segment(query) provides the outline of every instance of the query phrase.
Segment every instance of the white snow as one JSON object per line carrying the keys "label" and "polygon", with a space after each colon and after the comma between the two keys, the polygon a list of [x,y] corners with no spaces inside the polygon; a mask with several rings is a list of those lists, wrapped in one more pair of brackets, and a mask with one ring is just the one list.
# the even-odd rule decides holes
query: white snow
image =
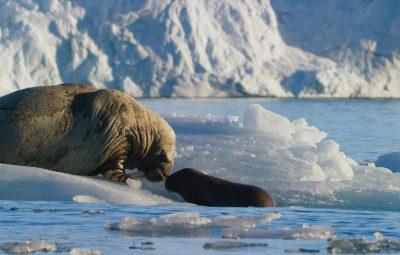
{"label": "white snow", "polygon": [[115,88],[137,97],[177,97],[240,96],[257,95],[283,97],[400,97],[399,75],[400,59],[398,42],[400,38],[400,28],[399,3],[395,1],[323,1],[319,2],[282,0],[248,1],[211,0],[207,1],[150,0],[140,1],[106,2],[55,0],[38,1],[22,0],[18,1],[5,1],[0,3],[0,95],[27,87],[72,82],[88,83],[98,88]]}

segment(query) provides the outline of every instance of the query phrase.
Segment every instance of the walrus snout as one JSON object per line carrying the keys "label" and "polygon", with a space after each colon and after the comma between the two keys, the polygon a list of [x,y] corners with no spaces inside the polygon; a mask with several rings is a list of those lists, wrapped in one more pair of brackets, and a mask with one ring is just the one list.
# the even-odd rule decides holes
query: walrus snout
{"label": "walrus snout", "polygon": [[145,176],[148,181],[153,182],[160,182],[166,180],[169,174],[169,170],[168,170],[161,168],[155,168],[155,169],[148,171],[146,171]]}

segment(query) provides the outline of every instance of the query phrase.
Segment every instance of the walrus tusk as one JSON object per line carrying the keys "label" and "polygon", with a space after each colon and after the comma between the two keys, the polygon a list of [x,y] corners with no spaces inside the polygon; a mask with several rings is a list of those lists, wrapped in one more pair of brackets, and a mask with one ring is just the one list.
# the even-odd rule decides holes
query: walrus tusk
{"label": "walrus tusk", "polygon": [[141,188],[141,182],[137,180],[128,178],[126,181],[126,182],[128,185],[129,186],[134,189],[138,189]]}
{"label": "walrus tusk", "polygon": [[145,177],[145,174],[143,172],[139,171],[135,171],[128,174],[128,175],[132,177],[134,179],[140,179]]}

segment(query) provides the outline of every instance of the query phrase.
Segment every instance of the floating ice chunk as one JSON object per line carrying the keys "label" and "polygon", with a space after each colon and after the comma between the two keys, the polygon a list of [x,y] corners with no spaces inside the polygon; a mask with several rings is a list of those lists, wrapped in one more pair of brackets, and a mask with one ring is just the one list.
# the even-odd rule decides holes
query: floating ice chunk
{"label": "floating ice chunk", "polygon": [[81,210],[81,213],[84,214],[96,215],[105,214],[105,212],[100,210],[97,210],[87,209],[85,210]]}
{"label": "floating ice chunk", "polygon": [[70,251],[69,255],[102,255],[102,252],[98,250],[92,250],[84,248],[74,248]]}
{"label": "floating ice chunk", "polygon": [[383,252],[387,253],[398,252],[400,251],[400,242],[397,240],[393,240],[386,238],[379,232],[374,234],[376,239],[377,240],[359,239],[333,238],[329,242],[328,251],[332,253],[379,253]]}
{"label": "floating ice chunk", "polygon": [[221,216],[215,217],[213,218],[201,217],[198,212],[180,212],[165,215],[155,218],[123,217],[120,222],[112,222],[106,223],[104,227],[108,229],[114,229],[139,233],[150,233],[170,235],[178,235],[186,231],[191,230],[231,227],[235,226],[240,228],[245,227],[250,228],[254,228],[259,224],[263,224],[269,222],[274,219],[281,217],[281,213],[274,213],[266,215],[249,217]]}
{"label": "floating ice chunk", "polygon": [[83,203],[107,203],[103,200],[101,200],[91,196],[83,195],[77,195],[73,197],[73,201]]}
{"label": "floating ice chunk", "polygon": [[284,250],[286,251],[284,252],[289,253],[318,253],[321,251],[316,249],[299,248],[289,248]]}
{"label": "floating ice chunk", "polygon": [[258,225],[267,223],[275,219],[281,218],[282,214],[277,212],[276,213],[266,214],[268,215],[256,216],[245,217],[239,218],[234,216],[228,215],[223,215],[212,218],[212,223],[214,226],[221,227],[235,227],[250,228],[254,228]]}
{"label": "floating ice chunk", "polygon": [[161,216],[158,218],[147,218],[129,217],[125,217],[118,223],[106,223],[104,228],[114,229],[137,232],[145,231],[156,232],[163,232],[171,230],[175,230],[178,231],[184,229],[190,229],[204,227],[211,223],[211,219],[204,217],[200,217],[199,213],[195,212],[180,212],[178,213],[174,213]]}
{"label": "floating ice chunk", "polygon": [[266,247],[269,245],[266,243],[250,243],[231,241],[219,241],[217,242],[209,243],[205,243],[203,247],[205,249],[214,249],[218,250],[227,249],[234,249],[248,247]]}
{"label": "floating ice chunk", "polygon": [[262,228],[239,228],[235,227],[223,229],[221,232],[221,237],[225,238],[244,239],[242,238],[265,239],[290,239],[301,240],[316,239],[325,240],[334,236],[334,229],[329,226],[310,226],[306,225],[301,228],[297,229],[289,229],[273,230]]}
{"label": "floating ice chunk", "polygon": [[290,137],[295,131],[295,127],[291,124],[287,118],[278,114],[269,111],[260,105],[256,104],[253,104],[248,106],[244,114],[244,118],[243,123],[246,130],[254,131],[258,131],[270,133],[278,134],[285,137]]}
{"label": "floating ice chunk", "polygon": [[23,254],[32,253],[38,251],[46,252],[53,251],[57,251],[57,245],[43,240],[39,241],[28,240],[24,242],[8,242],[0,245],[0,249],[12,254]]}

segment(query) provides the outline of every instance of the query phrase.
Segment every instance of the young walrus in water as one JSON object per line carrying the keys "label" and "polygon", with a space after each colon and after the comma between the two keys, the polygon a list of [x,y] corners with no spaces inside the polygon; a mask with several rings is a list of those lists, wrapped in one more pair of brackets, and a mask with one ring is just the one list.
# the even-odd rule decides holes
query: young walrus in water
{"label": "young walrus in water", "polygon": [[175,136],[174,132],[167,122],[156,113],[146,108],[124,93],[116,90],[108,89],[98,89],[80,84],[63,84],[56,86],[34,87],[17,91],[0,98],[0,163],[37,167],[77,175],[94,175],[101,174],[113,181],[123,182],[132,177],[125,173],[125,169],[138,169],[149,181],[156,182],[162,181],[168,176],[173,165],[175,150]]}
{"label": "young walrus in water", "polygon": [[263,189],[259,187],[227,181],[216,177],[210,176],[198,170],[190,168],[185,168],[172,174],[166,179],[165,186],[167,190],[175,192],[181,195],[185,201],[194,204],[208,206],[231,207],[275,207],[276,205],[274,199]]}

